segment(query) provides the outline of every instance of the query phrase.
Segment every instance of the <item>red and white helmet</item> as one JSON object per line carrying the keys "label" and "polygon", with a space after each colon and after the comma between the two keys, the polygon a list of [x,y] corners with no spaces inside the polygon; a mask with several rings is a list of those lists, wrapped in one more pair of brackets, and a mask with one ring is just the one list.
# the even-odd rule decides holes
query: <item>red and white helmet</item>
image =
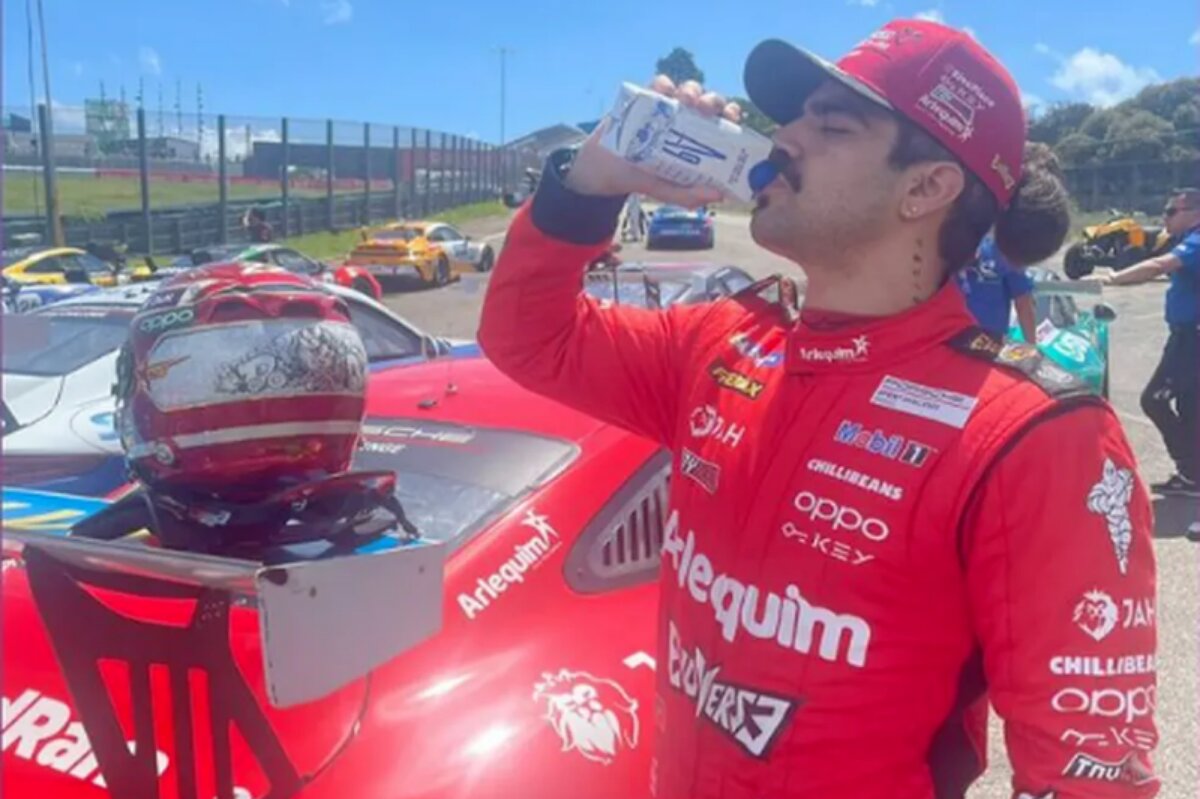
{"label": "red and white helmet", "polygon": [[132,470],[151,491],[243,503],[260,501],[294,485],[339,474],[347,470],[358,441],[364,413],[367,355],[344,301],[301,276],[273,266],[225,263],[196,268],[166,282],[137,310],[118,364],[116,426]]}

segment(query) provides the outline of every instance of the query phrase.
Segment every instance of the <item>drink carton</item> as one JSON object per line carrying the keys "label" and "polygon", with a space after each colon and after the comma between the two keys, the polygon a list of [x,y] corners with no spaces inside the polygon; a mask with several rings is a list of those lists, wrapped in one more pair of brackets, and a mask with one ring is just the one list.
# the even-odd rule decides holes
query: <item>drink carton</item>
{"label": "drink carton", "polygon": [[705,185],[747,202],[769,181],[775,169],[767,160],[773,146],[769,138],[722,118],[707,117],[671,98],[625,82],[609,115],[600,142],[608,150],[663,179],[682,186]]}

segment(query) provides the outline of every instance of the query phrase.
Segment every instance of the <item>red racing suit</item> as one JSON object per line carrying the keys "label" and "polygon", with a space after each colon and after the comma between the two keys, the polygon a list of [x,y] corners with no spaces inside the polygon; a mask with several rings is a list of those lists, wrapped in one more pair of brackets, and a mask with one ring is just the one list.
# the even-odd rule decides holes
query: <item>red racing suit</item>
{"label": "red racing suit", "polygon": [[657,738],[651,792],[661,799],[827,797],[843,799],[927,799],[962,796],[984,767],[987,699],[1003,719],[1017,797],[1151,797],[1159,791],[1149,755],[1155,746],[1155,567],[1150,504],[1126,438],[1110,407],[1026,346],[1004,347],[977,328],[953,284],[909,312],[831,331],[813,330],[795,315],[789,281],[766,280],[729,299],[665,311],[602,306],[580,292],[584,266],[601,254],[613,234],[623,198],[581,198],[564,187],[552,161],[535,196],[517,215],[488,289],[478,338],[485,352],[515,380],[539,392],[661,442],[675,454],[664,543],[657,669]]}

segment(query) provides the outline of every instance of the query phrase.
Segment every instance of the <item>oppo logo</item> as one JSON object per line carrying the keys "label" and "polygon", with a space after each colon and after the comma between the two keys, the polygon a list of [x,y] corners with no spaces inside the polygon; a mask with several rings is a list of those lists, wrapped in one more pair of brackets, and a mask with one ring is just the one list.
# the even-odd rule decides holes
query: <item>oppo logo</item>
{"label": "oppo logo", "polygon": [[188,323],[194,320],[195,314],[193,307],[175,309],[143,319],[139,324],[139,330],[147,333],[160,331]]}
{"label": "oppo logo", "polygon": [[1155,686],[1150,685],[1124,690],[1109,688],[1087,691],[1075,688],[1065,688],[1056,693],[1051,700],[1052,708],[1059,713],[1072,714],[1079,713],[1106,718],[1120,718],[1127,723],[1151,714],[1155,709]]}
{"label": "oppo logo", "polygon": [[890,534],[889,526],[880,519],[864,517],[859,511],[826,498],[817,496],[810,492],[802,491],[795,496],[793,503],[796,510],[815,521],[831,522],[833,531],[845,530],[851,532],[859,532],[870,540],[878,542],[886,540]]}

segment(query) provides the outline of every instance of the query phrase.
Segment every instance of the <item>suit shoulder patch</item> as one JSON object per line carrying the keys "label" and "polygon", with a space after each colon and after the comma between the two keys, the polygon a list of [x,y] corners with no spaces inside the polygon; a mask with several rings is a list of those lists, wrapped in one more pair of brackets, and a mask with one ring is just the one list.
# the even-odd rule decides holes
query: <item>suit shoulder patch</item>
{"label": "suit shoulder patch", "polygon": [[1093,392],[1087,383],[1045,357],[1036,346],[1025,343],[1002,341],[981,328],[968,328],[948,341],[950,347],[972,358],[984,360],[1020,373],[1039,386],[1051,396],[1061,398],[1089,395]]}

